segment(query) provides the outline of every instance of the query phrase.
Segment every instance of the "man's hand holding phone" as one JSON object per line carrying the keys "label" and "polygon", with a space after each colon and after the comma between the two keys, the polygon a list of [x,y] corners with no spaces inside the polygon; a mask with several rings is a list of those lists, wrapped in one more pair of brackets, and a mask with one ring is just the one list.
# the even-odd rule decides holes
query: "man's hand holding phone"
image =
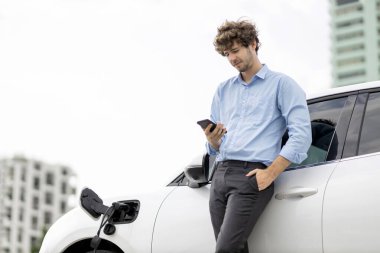
{"label": "man's hand holding phone", "polygon": [[219,123],[215,125],[214,126],[215,126],[213,130],[211,131],[212,127],[213,128],[213,124],[209,124],[204,131],[207,139],[210,144],[215,150],[219,150],[220,145],[221,145],[223,135],[227,132],[226,128],[224,128],[223,124]]}

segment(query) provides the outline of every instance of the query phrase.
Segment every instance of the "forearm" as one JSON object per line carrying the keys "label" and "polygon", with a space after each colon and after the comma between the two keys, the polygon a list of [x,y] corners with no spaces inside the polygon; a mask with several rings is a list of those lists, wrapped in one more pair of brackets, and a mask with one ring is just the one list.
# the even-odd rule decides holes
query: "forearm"
{"label": "forearm", "polygon": [[279,155],[267,169],[268,171],[271,175],[273,179],[273,180],[277,178],[291,163],[291,162],[282,156]]}
{"label": "forearm", "polygon": [[246,176],[252,176],[256,174],[256,178],[259,190],[263,190],[267,188],[291,163],[290,161],[283,157],[279,155],[267,169],[255,169],[247,173]]}

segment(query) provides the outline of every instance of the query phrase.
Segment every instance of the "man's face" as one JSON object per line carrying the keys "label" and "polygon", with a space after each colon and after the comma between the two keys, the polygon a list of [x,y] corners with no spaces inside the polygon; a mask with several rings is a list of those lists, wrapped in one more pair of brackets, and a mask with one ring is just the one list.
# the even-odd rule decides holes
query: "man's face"
{"label": "man's face", "polygon": [[254,62],[254,55],[256,55],[255,48],[255,44],[245,47],[236,42],[234,42],[234,43],[230,49],[223,52],[224,54],[228,59],[232,66],[236,68],[239,72],[244,72],[251,68],[253,66]]}

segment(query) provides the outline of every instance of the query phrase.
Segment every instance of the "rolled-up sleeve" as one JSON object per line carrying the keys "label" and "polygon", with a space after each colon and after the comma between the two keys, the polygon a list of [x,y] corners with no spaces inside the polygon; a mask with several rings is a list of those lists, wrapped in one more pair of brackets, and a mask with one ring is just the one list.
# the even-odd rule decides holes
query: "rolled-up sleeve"
{"label": "rolled-up sleeve", "polygon": [[[211,108],[210,120],[215,123],[221,122],[220,121],[220,87],[218,87],[218,88],[214,95],[212,103]],[[217,155],[220,153],[215,149],[207,142],[206,143],[206,149],[208,154],[211,155]],[[223,142],[223,137],[222,140]]]}
{"label": "rolled-up sleeve", "polygon": [[207,142],[206,145],[206,149],[208,154],[214,156],[218,154],[219,152],[216,150]]}
{"label": "rolled-up sleeve", "polygon": [[293,163],[299,164],[300,163],[307,158],[307,153],[312,141],[310,119],[304,91],[300,88],[296,82],[289,77],[285,77],[281,80],[278,98],[278,105],[283,117],[286,122],[289,138],[288,140],[280,152],[280,155]]}

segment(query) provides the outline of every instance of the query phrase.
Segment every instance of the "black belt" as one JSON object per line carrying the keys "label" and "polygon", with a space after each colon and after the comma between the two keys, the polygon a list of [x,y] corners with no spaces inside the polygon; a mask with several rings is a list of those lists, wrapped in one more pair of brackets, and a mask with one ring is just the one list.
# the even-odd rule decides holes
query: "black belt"
{"label": "black belt", "polygon": [[254,167],[264,168],[268,167],[264,164],[259,162],[252,162],[236,160],[225,160],[218,163],[224,166],[235,167],[233,166],[239,167],[243,167],[247,168]]}

